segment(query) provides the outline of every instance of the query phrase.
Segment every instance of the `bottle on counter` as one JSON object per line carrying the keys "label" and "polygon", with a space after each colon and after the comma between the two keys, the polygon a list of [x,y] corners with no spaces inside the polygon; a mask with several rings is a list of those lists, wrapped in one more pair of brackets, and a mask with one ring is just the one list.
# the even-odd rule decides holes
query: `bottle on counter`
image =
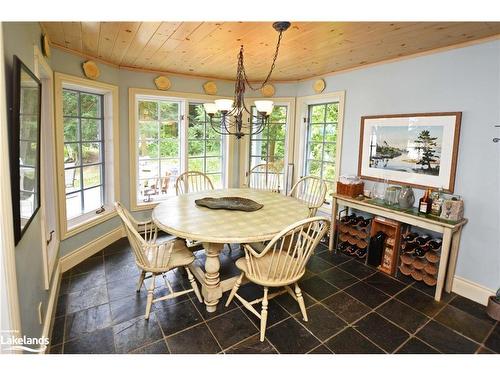
{"label": "bottle on counter", "polygon": [[431,189],[427,189],[424,195],[419,201],[418,212],[424,214],[429,214],[431,210],[432,204],[432,200],[430,197],[431,193]]}
{"label": "bottle on counter", "polygon": [[441,186],[439,190],[440,191],[433,193],[432,199],[431,210],[431,214],[435,216],[439,216],[441,213],[443,201],[443,194],[444,190]]}

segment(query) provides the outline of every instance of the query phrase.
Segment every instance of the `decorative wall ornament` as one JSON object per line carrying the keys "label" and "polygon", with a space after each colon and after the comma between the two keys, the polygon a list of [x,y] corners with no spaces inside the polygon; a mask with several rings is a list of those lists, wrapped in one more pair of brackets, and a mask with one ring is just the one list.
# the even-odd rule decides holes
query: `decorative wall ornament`
{"label": "decorative wall ornament", "polygon": [[319,79],[314,82],[313,87],[314,91],[318,94],[324,91],[326,84],[324,80],[323,79]]}
{"label": "decorative wall ornament", "polygon": [[158,90],[166,90],[170,89],[171,86],[171,82],[167,77],[163,76],[159,76],[153,80]]}
{"label": "decorative wall ornament", "polygon": [[217,93],[217,87],[216,83],[212,81],[209,81],[203,84],[203,88],[206,94],[211,95],[216,95]]}
{"label": "decorative wall ornament", "polygon": [[51,54],[50,45],[50,40],[47,34],[43,34],[42,37],[41,43],[42,51],[43,55],[50,58]]}
{"label": "decorative wall ornament", "polygon": [[100,75],[100,71],[98,67],[94,61],[90,60],[88,60],[82,64],[82,66],[85,76],[90,79],[97,79]]}
{"label": "decorative wall ornament", "polygon": [[270,97],[274,96],[275,92],[275,89],[273,85],[271,84],[265,84],[261,89],[261,94],[265,97]]}

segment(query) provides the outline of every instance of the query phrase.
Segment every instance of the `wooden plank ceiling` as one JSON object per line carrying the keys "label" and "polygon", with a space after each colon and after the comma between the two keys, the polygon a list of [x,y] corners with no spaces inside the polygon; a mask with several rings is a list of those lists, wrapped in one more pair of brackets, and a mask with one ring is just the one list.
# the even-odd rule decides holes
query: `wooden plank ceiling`
{"label": "wooden plank ceiling", "polygon": [[[120,67],[159,71],[172,73],[234,80],[238,47],[243,43],[245,50],[245,66],[251,80],[262,80],[267,75],[276,44],[277,34],[269,22],[41,22],[42,26],[50,38],[53,45],[74,51],[89,57],[108,62]],[[292,22],[291,28],[285,32],[272,81],[292,81],[349,69],[369,64],[471,41],[500,34],[500,22]]]}

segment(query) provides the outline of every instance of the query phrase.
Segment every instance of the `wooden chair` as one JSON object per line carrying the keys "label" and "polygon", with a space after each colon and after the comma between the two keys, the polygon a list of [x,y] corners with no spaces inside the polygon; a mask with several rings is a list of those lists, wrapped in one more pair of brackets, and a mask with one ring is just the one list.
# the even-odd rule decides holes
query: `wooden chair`
{"label": "wooden chair", "polygon": [[[137,266],[141,269],[141,273],[137,288],[138,293],[143,283],[146,278],[152,278],[148,291],[145,319],[149,319],[151,307],[153,303],[163,300],[175,298],[190,292],[194,292],[201,304],[202,298],[197,284],[193,276],[188,267],[195,259],[191,251],[188,250],[181,238],[160,243],[157,242],[157,227],[151,220],[140,222],[135,220],[132,216],[119,202],[115,202],[116,209],[121,219],[134,254]],[[183,267],[187,274],[192,289],[176,292],[174,292],[168,280],[165,275],[165,273],[177,267]],[[155,277],[161,274],[170,293],[167,295],[159,298],[153,299],[155,286]]]}
{"label": "wooden chair", "polygon": [[276,192],[279,192],[280,175],[273,167],[268,164],[260,164],[253,167],[249,172],[247,186],[254,189],[265,190]]}
{"label": "wooden chair", "polygon": [[317,177],[311,176],[305,176],[300,179],[292,188],[288,196],[294,197],[307,203],[309,207],[310,212],[309,216],[312,217],[316,215],[318,208],[322,206],[325,201],[326,194],[328,189],[326,183],[321,179]]}
{"label": "wooden chair", "polygon": [[176,195],[180,195],[192,192],[197,192],[207,190],[213,190],[214,188],[212,183],[209,177],[205,174],[201,172],[191,171],[186,172],[178,176],[175,183]]}
{"label": "wooden chair", "polygon": [[[232,289],[226,304],[226,308],[235,297],[251,312],[261,320],[260,329],[260,341],[264,341],[268,311],[268,301],[280,294],[287,292],[298,302],[304,321],[308,321],[304,300],[298,282],[305,273],[305,266],[322,237],[326,234],[329,226],[329,219],[320,217],[313,217],[298,222],[284,229],[271,240],[262,252],[258,253],[248,244],[244,244],[245,258],[241,258],[236,261],[236,265],[242,272]],[[258,285],[263,286],[264,292],[263,297],[249,302],[236,293],[241,285],[243,277]],[[276,288],[284,287],[285,290],[268,295],[269,287]],[[262,301],[261,314],[252,306]],[[294,290],[289,286],[294,284]]]}

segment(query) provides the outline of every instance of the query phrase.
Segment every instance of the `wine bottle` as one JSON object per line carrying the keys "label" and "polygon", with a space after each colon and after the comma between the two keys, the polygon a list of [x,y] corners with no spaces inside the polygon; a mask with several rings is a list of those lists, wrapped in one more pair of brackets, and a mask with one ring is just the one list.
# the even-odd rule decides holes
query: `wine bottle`
{"label": "wine bottle", "polygon": [[429,235],[425,234],[418,236],[415,240],[419,245],[423,245],[427,243],[431,238]]}
{"label": "wine bottle", "polygon": [[347,223],[349,222],[357,216],[354,214],[350,214],[352,215],[347,215],[342,217],[340,221],[343,223]]}
{"label": "wine bottle", "polygon": [[420,197],[418,211],[419,213],[428,214],[429,214],[431,209],[432,204],[432,200],[430,197],[431,190],[429,188],[421,199]]}
{"label": "wine bottle", "polygon": [[428,243],[430,247],[434,250],[435,250],[439,249],[442,245],[442,240],[440,239],[433,239],[428,242]]}
{"label": "wine bottle", "polygon": [[361,228],[365,228],[369,225],[370,221],[370,219],[364,219],[364,218],[359,222],[358,226]]}
{"label": "wine bottle", "polygon": [[413,232],[409,232],[405,234],[403,238],[405,240],[403,241],[409,242],[414,240],[418,235],[417,233]]}

